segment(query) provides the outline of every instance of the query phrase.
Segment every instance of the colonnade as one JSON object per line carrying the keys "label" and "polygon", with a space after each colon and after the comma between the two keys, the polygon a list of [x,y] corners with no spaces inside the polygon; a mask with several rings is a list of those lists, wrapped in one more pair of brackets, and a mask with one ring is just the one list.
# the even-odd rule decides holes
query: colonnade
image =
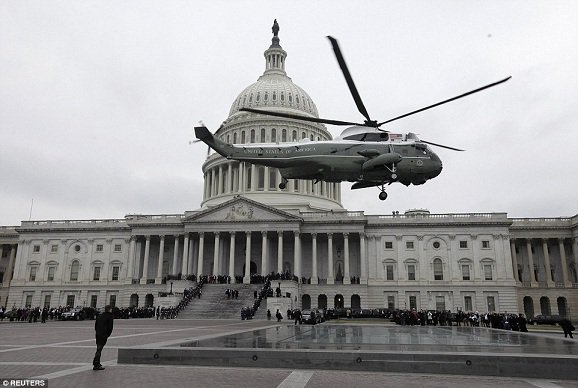
{"label": "colonnade", "polygon": [[207,170],[204,181],[204,201],[216,196],[226,194],[239,194],[249,192],[272,191],[278,192],[283,191],[291,193],[307,194],[311,195],[322,196],[340,202],[341,198],[339,183],[324,182],[322,181],[314,184],[311,180],[289,180],[286,189],[282,190],[277,187],[282,178],[277,168],[258,166],[249,163],[241,162],[227,162],[214,166]]}
{"label": "colonnade", "polygon": [[[168,260],[169,274],[175,276],[180,274],[184,276],[192,274],[201,275],[227,275],[235,279],[236,260],[244,259],[243,283],[249,283],[251,278],[251,261],[255,259],[253,253],[258,251],[253,245],[253,235],[261,235],[261,247],[260,268],[257,274],[265,276],[272,272],[283,273],[288,269],[284,267],[285,244],[290,243],[289,235],[292,235],[293,245],[291,274],[301,280],[304,274],[303,263],[302,233],[298,231],[241,231],[225,232],[216,231],[212,232],[194,232],[177,235],[152,235],[132,236],[130,240],[127,276],[133,283],[137,282],[141,284],[158,283],[162,281],[167,239],[173,239],[173,251],[172,260]],[[351,284],[351,276],[359,276],[362,283],[367,283],[367,265],[365,237],[364,233],[359,233],[359,245],[360,273],[351,274],[350,251],[350,233],[340,233],[340,242],[343,242],[343,284]],[[334,270],[334,233],[323,233],[326,237],[326,280],[327,284],[334,284],[336,280]],[[311,247],[310,253],[311,265],[311,284],[319,284],[319,268],[321,263],[318,256],[318,233],[310,233]],[[156,252],[158,248],[157,264],[153,271],[154,264],[149,266],[152,251]],[[276,236],[276,259],[270,256],[274,251],[268,247],[275,241]],[[208,236],[212,247],[212,255],[205,248]],[[212,257],[212,270],[204,267],[209,262]],[[226,259],[228,255],[228,268],[226,268]],[[244,246],[238,243],[244,239]],[[150,243],[154,237],[155,243]],[[241,256],[244,249],[244,258]]]}
{"label": "colonnade", "polygon": [[[518,282],[530,287],[571,287],[575,284],[578,284],[578,275],[576,271],[578,266],[578,239],[572,239],[571,249],[573,257],[568,257],[566,249],[566,238],[523,238],[519,239],[511,238],[510,242],[512,261],[514,272],[514,279]],[[553,245],[550,240],[554,240],[557,242]]]}
{"label": "colonnade", "polygon": [[8,265],[5,270],[4,275],[1,282],[3,286],[8,286],[11,280],[13,275],[16,257],[16,253],[18,248],[18,244],[2,244],[0,247],[0,260],[4,255],[4,251],[9,247],[8,261]]}

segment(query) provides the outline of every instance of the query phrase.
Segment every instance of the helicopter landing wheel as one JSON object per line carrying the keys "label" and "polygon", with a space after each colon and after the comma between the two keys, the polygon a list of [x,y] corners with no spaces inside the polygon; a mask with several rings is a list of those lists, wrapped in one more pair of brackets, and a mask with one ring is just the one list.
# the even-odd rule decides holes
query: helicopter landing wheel
{"label": "helicopter landing wheel", "polygon": [[397,174],[393,173],[391,176],[392,179],[397,179]]}
{"label": "helicopter landing wheel", "polygon": [[278,187],[282,190],[286,188],[286,183],[285,181],[281,181],[283,182],[279,183]]}
{"label": "helicopter landing wheel", "polygon": [[384,200],[388,197],[388,194],[384,191],[382,191],[379,195],[379,199],[383,201]]}

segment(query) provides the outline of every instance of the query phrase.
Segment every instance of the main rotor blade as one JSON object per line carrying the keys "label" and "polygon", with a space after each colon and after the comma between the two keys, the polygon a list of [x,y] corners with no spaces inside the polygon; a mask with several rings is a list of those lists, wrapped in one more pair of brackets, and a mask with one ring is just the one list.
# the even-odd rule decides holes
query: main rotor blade
{"label": "main rotor blade", "polygon": [[331,43],[337,60],[339,65],[346,80],[348,86],[355,102],[360,113],[365,117],[367,121],[371,121],[368,113],[364,105],[356,87],[346,64],[338,43],[336,39],[330,36],[327,36]]}
{"label": "main rotor blade", "polygon": [[448,149],[456,151],[465,151],[465,150],[443,145],[431,142],[430,142],[420,139],[419,141],[423,143],[425,143],[431,145]]}
{"label": "main rotor blade", "polygon": [[378,123],[378,126],[409,116],[429,109],[467,96],[481,91],[508,81],[511,77],[510,75],[509,77],[493,83],[474,90],[468,92],[452,98],[448,99],[426,107],[416,110],[394,118],[388,120],[383,122]]}
{"label": "main rotor blade", "polygon": [[292,114],[288,113],[270,111],[266,110],[247,108],[240,108],[239,111],[245,111],[260,114],[288,118],[299,120],[328,124],[341,126],[352,125],[364,126],[366,124],[334,120],[324,119]]}

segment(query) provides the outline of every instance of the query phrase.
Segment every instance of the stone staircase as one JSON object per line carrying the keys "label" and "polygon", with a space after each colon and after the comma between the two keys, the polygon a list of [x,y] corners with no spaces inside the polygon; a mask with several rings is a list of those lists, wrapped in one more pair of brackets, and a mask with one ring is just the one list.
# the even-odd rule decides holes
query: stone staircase
{"label": "stone staircase", "polygon": [[[252,306],[255,300],[254,295],[255,290],[259,291],[264,286],[261,284],[204,284],[202,290],[202,295],[200,299],[194,298],[190,301],[189,305],[178,314],[178,319],[241,319],[240,313],[242,308]],[[224,291],[228,288],[240,291],[238,299],[227,299]],[[266,303],[261,302],[261,306],[258,310],[258,314],[263,313],[266,320]]]}

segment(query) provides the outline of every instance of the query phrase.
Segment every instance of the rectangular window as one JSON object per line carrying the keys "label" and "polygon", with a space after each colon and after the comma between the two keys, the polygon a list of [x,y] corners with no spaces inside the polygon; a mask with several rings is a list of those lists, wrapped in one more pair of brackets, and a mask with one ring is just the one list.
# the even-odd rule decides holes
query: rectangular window
{"label": "rectangular window", "polygon": [[48,275],[47,280],[50,281],[54,281],[56,267],[52,266],[48,268]]}
{"label": "rectangular window", "polygon": [[482,243],[482,249],[488,249],[490,248],[490,244],[489,240],[483,240]]}
{"label": "rectangular window", "polygon": [[33,253],[39,253],[40,251],[40,245],[34,245],[33,248]]}
{"label": "rectangular window", "polygon": [[28,308],[30,308],[32,304],[32,295],[26,295],[25,307]]}
{"label": "rectangular window", "polygon": [[414,242],[412,241],[406,241],[406,249],[414,249]]}
{"label": "rectangular window", "polygon": [[96,295],[91,295],[91,298],[90,305],[92,308],[96,308],[97,304],[98,296]]}
{"label": "rectangular window", "polygon": [[465,296],[464,299],[464,311],[469,312],[473,311],[472,297],[470,296]]}
{"label": "rectangular window", "polygon": [[29,281],[34,281],[36,280],[37,268],[36,266],[32,266],[30,269],[30,272]]}
{"label": "rectangular window", "polygon": [[409,305],[410,309],[417,309],[417,297],[415,296],[409,296]]}
{"label": "rectangular window", "polygon": [[445,297],[443,296],[436,296],[436,310],[441,311],[445,310]]}
{"label": "rectangular window", "polygon": [[395,296],[393,295],[388,295],[387,298],[387,303],[388,309],[395,309]]}
{"label": "rectangular window", "polygon": [[110,303],[109,301],[110,306],[114,308],[116,305],[116,295],[110,295]]}
{"label": "rectangular window", "polygon": [[492,265],[488,264],[487,264],[482,268],[484,268],[484,272],[485,280],[493,280]]}
{"label": "rectangular window", "polygon": [[44,301],[44,305],[43,308],[50,308],[51,299],[51,295],[45,295]]}
{"label": "rectangular window", "polygon": [[115,244],[114,247],[114,252],[121,252],[122,248],[122,245],[120,244]]}
{"label": "rectangular window", "polygon": [[119,271],[120,267],[118,266],[113,266],[112,271],[112,280],[114,281],[119,280]]}
{"label": "rectangular window", "polygon": [[75,295],[69,295],[67,296],[66,305],[70,307],[74,307],[75,299]]}
{"label": "rectangular window", "polygon": [[415,265],[412,264],[407,266],[408,274],[408,280],[416,280],[416,274]]}
{"label": "rectangular window", "polygon": [[461,268],[462,270],[462,276],[463,280],[470,280],[470,266],[467,264],[462,264]]}
{"label": "rectangular window", "polygon": [[391,264],[390,264],[386,266],[386,280],[394,280],[394,266]]}
{"label": "rectangular window", "polygon": [[96,280],[100,280],[101,267],[95,267],[94,270],[93,276],[93,280],[98,281]]}
{"label": "rectangular window", "polygon": [[103,252],[103,244],[97,244],[96,247],[96,252]]}
{"label": "rectangular window", "polygon": [[51,253],[57,253],[58,251],[58,245],[51,245]]}
{"label": "rectangular window", "polygon": [[393,249],[393,243],[390,241],[386,241],[385,244],[385,249]]}
{"label": "rectangular window", "polygon": [[463,240],[462,239],[459,243],[460,250],[461,249],[467,249],[468,247],[467,241]]}
{"label": "rectangular window", "polygon": [[495,312],[495,301],[494,296],[487,296],[487,311],[491,313]]}

